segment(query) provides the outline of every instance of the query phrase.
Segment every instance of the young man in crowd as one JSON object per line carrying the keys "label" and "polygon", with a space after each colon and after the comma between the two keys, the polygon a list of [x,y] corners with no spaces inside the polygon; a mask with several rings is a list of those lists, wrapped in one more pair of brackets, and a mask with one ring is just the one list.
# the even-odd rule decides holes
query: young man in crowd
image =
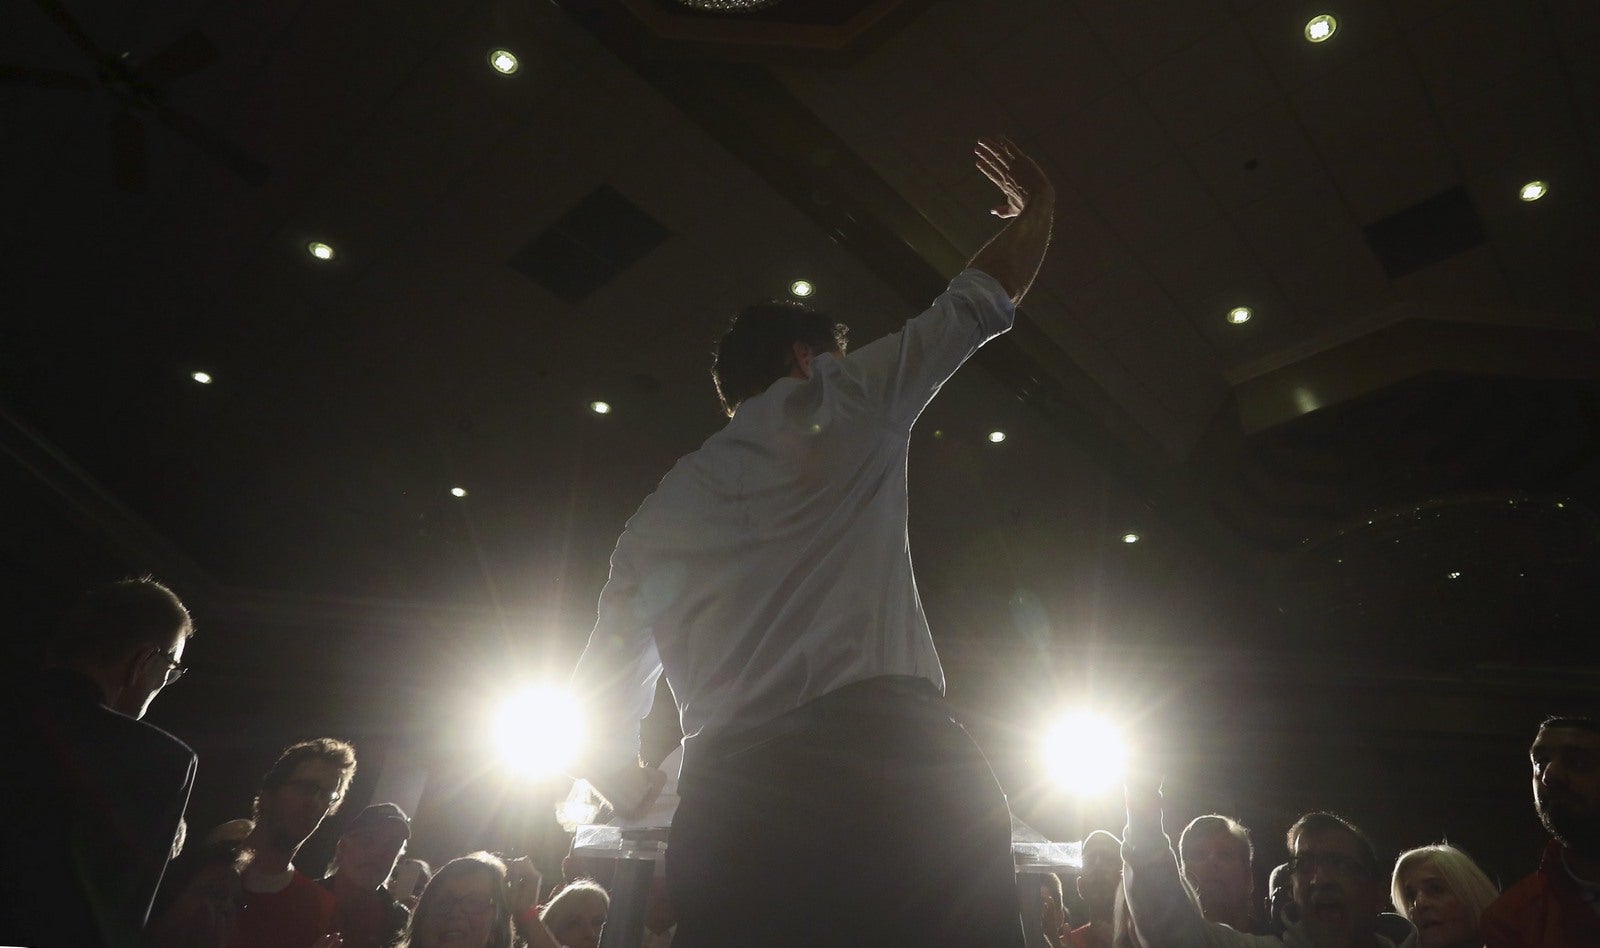
{"label": "young man in crowd", "polygon": [[337,810],[348,788],[357,766],[354,748],[346,742],[328,737],[295,744],[286,749],[262,780],[254,805],[254,827],[245,845],[252,853],[243,877],[243,905],[239,915],[234,948],[324,948],[335,943],[335,896],[292,865],[293,857],[326,817]]}
{"label": "young man in crowd", "polygon": [[1543,722],[1530,749],[1533,797],[1537,813],[1552,837],[1544,851],[1538,870],[1505,891],[1483,914],[1482,927],[1486,948],[1543,948],[1568,945],[1600,945],[1600,722],[1590,717],[1552,717]]}
{"label": "young man in crowd", "polygon": [[67,616],[52,647],[49,666],[4,700],[0,708],[0,744],[9,762],[0,772],[0,944],[36,946],[136,946],[178,835],[195,775],[196,756],[181,740],[140,720],[159,691],[182,675],[185,646],[194,629],[187,608],[167,587],[147,577],[89,590]]}

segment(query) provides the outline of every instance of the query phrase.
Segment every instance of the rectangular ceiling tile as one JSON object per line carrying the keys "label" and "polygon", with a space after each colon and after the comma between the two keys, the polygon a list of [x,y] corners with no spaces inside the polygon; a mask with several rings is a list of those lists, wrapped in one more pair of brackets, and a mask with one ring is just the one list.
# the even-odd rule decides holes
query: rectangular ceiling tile
{"label": "rectangular ceiling tile", "polygon": [[1303,128],[1322,154],[1338,153],[1384,139],[1393,129],[1413,127],[1431,119],[1433,113],[1427,92],[1412,68],[1407,52],[1397,42],[1377,47],[1294,91],[1290,97]]}
{"label": "rectangular ceiling tile", "polygon": [[1092,198],[1157,166],[1173,154],[1172,146],[1165,132],[1134,93],[1124,88],[1116,90],[1071,113],[1055,125],[1040,130],[1040,139],[1053,164],[1082,195]]}
{"label": "rectangular ceiling tile", "polygon": [[1277,102],[1258,110],[1202,140],[1184,147],[1183,152],[1201,180],[1223,208],[1229,210],[1254,202],[1277,191],[1303,188],[1319,183],[1330,184],[1325,167],[1287,105]]}
{"label": "rectangular ceiling tile", "polygon": [[1422,78],[1435,102],[1444,107],[1482,92],[1500,82],[1523,73],[1558,54],[1558,47],[1546,29],[1544,17],[1537,5],[1490,0],[1467,0],[1436,18],[1406,32],[1405,43],[1414,56],[1414,68]]}
{"label": "rectangular ceiling tile", "polygon": [[1136,253],[1146,254],[1165,244],[1176,234],[1188,232],[1223,220],[1223,213],[1182,158],[1172,158],[1157,167],[1102,195],[1091,202],[1103,215],[1111,227]]}
{"label": "rectangular ceiling tile", "polygon": [[1137,77],[1136,84],[1145,103],[1175,142],[1181,145],[1208,138],[1218,130],[1281,100],[1283,95],[1241,28],[1231,21],[1223,21],[1203,32],[1202,39],[1151,67]]}

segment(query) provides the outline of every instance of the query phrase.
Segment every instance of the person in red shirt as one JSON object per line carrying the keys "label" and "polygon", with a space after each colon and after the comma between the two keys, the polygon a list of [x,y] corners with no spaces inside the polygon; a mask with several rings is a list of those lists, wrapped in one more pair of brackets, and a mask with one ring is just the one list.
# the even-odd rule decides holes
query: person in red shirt
{"label": "person in red shirt", "polygon": [[335,896],[335,927],[342,937],[345,948],[392,948],[401,941],[410,919],[410,911],[395,899],[387,884],[410,838],[410,821],[402,809],[394,803],[379,803],[366,807],[347,826],[337,845],[333,865],[320,884]]}
{"label": "person in red shirt", "polygon": [[301,846],[343,799],[357,766],[354,748],[346,742],[328,737],[294,744],[285,750],[262,780],[255,802],[255,826],[245,844],[252,854],[243,876],[243,900],[232,948],[336,948],[342,944],[335,928],[335,895],[295,868],[291,861]]}
{"label": "person in red shirt", "polygon": [[1600,721],[1586,717],[1548,718],[1541,726],[1530,749],[1533,796],[1537,813],[1551,836],[1537,871],[1509,888],[1485,910],[1482,919],[1483,941],[1488,948],[1553,948],[1557,946],[1600,945]]}

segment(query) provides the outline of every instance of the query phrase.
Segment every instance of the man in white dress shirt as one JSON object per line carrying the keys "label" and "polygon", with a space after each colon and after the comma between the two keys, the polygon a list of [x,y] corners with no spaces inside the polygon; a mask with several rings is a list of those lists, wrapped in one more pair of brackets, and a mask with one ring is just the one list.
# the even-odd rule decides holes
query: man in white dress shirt
{"label": "man in white dress shirt", "polygon": [[579,769],[624,815],[648,808],[665,778],[638,760],[638,731],[664,670],[685,731],[683,768],[667,861],[669,891],[679,920],[677,948],[717,945],[935,944],[1021,946],[1006,800],[982,754],[943,704],[944,677],[915,586],[907,536],[907,458],[911,428],[940,387],[982,344],[1012,327],[1015,309],[1038,272],[1049,241],[1055,191],[1038,166],[1006,139],[978,143],[976,167],[1000,188],[1005,202],[992,212],[1009,221],[929,307],[897,332],[845,354],[844,327],[793,302],[760,303],[741,312],[719,346],[713,375],[731,421],[697,450],[679,461],[629,522],[614,551],[594,630],[574,675],[574,687],[588,704],[593,741]]}

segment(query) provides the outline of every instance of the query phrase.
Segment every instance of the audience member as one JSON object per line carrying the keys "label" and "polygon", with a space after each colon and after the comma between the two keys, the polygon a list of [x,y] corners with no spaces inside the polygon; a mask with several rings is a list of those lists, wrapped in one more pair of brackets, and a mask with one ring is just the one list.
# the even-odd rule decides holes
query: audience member
{"label": "audience member", "polygon": [[1054,874],[1038,870],[1017,873],[1018,891],[1026,943],[1030,948],[1042,944],[1051,948],[1062,948],[1062,938],[1070,935],[1063,906],[1064,891],[1060,878]]}
{"label": "audience member", "polygon": [[150,948],[226,948],[235,938],[238,911],[242,900],[241,873],[247,857],[243,844],[252,826],[248,820],[237,820],[221,825],[188,854],[174,862],[163,887],[163,894],[146,935]]}
{"label": "audience member", "polygon": [[1510,887],[1485,912],[1481,921],[1486,948],[1511,948],[1515,946],[1600,945],[1600,722],[1588,717],[1553,717],[1543,722],[1530,749],[1533,797],[1537,813],[1551,836],[1536,872]]}
{"label": "audience member", "polygon": [[5,805],[0,821],[0,943],[35,946],[121,946],[137,944],[179,832],[195,776],[196,755],[179,739],[141,720],[157,693],[184,673],[183,654],[194,627],[186,607],[169,588],[147,577],[89,589],[69,613],[49,649],[48,667],[5,697],[0,710],[0,746],[14,766],[0,767],[0,798]]}
{"label": "audience member", "polygon": [[397,864],[388,887],[397,900],[411,912],[414,912],[421,895],[432,875],[432,867],[426,861],[411,857],[403,857]]}
{"label": "audience member", "polygon": [[234,944],[238,948],[304,948],[338,942],[323,938],[334,934],[335,896],[292,865],[293,856],[327,816],[338,809],[357,767],[354,747],[337,739],[323,738],[290,745],[262,779],[254,805],[255,826],[246,843],[252,854],[243,877],[243,903]]}
{"label": "audience member", "polygon": [[[1300,818],[1287,833],[1292,898],[1301,919],[1283,934],[1281,944],[1319,948],[1389,948],[1416,945],[1416,932],[1404,918],[1381,911],[1387,902],[1386,873],[1381,869],[1375,848],[1363,833],[1348,821],[1329,813],[1310,813]],[[1130,785],[1128,789],[1128,823],[1122,851],[1127,900],[1140,941],[1158,947],[1272,945],[1279,939],[1248,934],[1205,919],[1184,888],[1176,857],[1163,830],[1159,789]]]}
{"label": "audience member", "polygon": [[1212,814],[1195,818],[1181,833],[1178,848],[1182,874],[1196,894],[1202,913],[1207,920],[1227,925],[1237,931],[1266,935],[1266,930],[1254,922],[1252,915],[1254,885],[1253,864],[1253,846],[1249,830],[1237,821],[1227,816]]}
{"label": "audience member", "polygon": [[609,896],[604,888],[591,880],[578,880],[567,885],[546,903],[540,914],[541,921],[562,948],[597,948],[609,909]]}
{"label": "audience member", "polygon": [[1475,948],[1482,945],[1480,921],[1483,912],[1499,893],[1498,888],[1465,852],[1445,843],[1410,850],[1400,856],[1394,867],[1391,889],[1392,904],[1418,929],[1418,948]]}
{"label": "audience member", "polygon": [[1292,901],[1291,888],[1291,880],[1288,862],[1274,868],[1269,876],[1268,891],[1265,907],[1265,912],[1270,923],[1271,933],[1280,936],[1292,925],[1298,921],[1297,911]]}
{"label": "audience member", "polygon": [[1112,932],[1112,948],[1144,948],[1139,938],[1133,924],[1130,910],[1127,903],[1124,883],[1118,882],[1115,894]]}
{"label": "audience member", "polygon": [[345,948],[392,948],[400,942],[410,919],[410,911],[395,899],[387,883],[410,838],[410,820],[401,808],[393,803],[379,803],[366,807],[347,826],[337,845],[333,864],[319,884],[333,893],[335,899],[334,926],[342,937]]}
{"label": "audience member", "polygon": [[543,944],[549,937],[539,919],[540,897],[542,890],[542,875],[527,856],[521,856],[506,862],[506,880],[507,902],[513,922],[514,934],[535,945]]}
{"label": "audience member", "polygon": [[1098,830],[1087,835],[1082,845],[1083,868],[1076,882],[1077,893],[1084,903],[1087,920],[1084,925],[1070,931],[1069,940],[1073,948],[1112,948],[1114,930],[1114,912],[1122,870],[1121,841],[1109,832]]}
{"label": "audience member", "polygon": [[513,927],[510,907],[507,900],[506,863],[488,852],[477,852],[449,861],[431,878],[418,903],[402,948],[510,948],[513,942]]}

